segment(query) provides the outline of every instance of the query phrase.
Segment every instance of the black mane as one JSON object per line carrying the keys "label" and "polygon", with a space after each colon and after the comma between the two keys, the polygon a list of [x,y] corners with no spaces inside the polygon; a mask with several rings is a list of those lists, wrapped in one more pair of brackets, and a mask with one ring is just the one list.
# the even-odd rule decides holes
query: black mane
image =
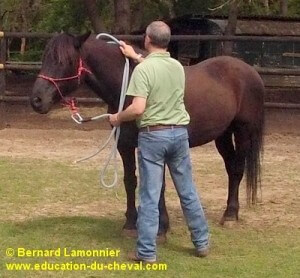
{"label": "black mane", "polygon": [[50,40],[45,49],[43,57],[43,61],[47,62],[47,60],[51,61],[53,62],[54,60],[57,64],[66,65],[77,65],[78,63],[78,51],[74,46],[74,37],[71,35],[64,33],[57,35]]}

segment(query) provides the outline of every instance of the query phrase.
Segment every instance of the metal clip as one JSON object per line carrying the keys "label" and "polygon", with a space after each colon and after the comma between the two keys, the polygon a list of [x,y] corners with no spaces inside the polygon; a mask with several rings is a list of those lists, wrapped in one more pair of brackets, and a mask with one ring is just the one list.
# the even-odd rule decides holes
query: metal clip
{"label": "metal clip", "polygon": [[71,118],[78,124],[82,124],[83,120],[83,119],[80,115],[79,113],[74,113],[76,114],[72,114]]}

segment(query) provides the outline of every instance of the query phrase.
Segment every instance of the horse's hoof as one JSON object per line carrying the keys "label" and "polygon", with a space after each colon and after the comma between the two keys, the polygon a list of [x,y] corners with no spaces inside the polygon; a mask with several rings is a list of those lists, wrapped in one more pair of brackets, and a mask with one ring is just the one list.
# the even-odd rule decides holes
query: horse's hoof
{"label": "horse's hoof", "polygon": [[236,226],[238,221],[237,220],[236,218],[228,218],[222,217],[222,219],[220,221],[220,225],[221,225],[225,228],[232,228]]}
{"label": "horse's hoof", "polygon": [[165,233],[161,234],[158,234],[156,240],[157,244],[163,244],[167,242],[167,237]]}
{"label": "horse's hoof", "polygon": [[230,229],[235,228],[238,224],[238,222],[236,221],[225,221],[223,225],[224,228]]}
{"label": "horse's hoof", "polygon": [[137,235],[137,230],[135,229],[123,229],[122,232],[122,236],[130,238],[137,238],[138,234]]}

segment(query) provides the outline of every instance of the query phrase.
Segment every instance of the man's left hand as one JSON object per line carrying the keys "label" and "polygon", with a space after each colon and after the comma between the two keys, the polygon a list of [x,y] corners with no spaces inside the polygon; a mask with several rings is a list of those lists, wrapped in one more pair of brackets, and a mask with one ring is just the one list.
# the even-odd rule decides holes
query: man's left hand
{"label": "man's left hand", "polygon": [[119,113],[115,113],[117,114],[113,114],[109,116],[109,120],[112,126],[113,125],[115,127],[116,127],[120,126],[121,122],[119,118]]}

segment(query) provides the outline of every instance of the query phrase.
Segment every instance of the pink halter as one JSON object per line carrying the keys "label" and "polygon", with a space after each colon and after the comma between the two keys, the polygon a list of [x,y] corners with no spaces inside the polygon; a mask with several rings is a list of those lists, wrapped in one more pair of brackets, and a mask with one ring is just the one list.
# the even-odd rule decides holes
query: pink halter
{"label": "pink halter", "polygon": [[58,92],[64,103],[68,104],[68,102],[66,99],[63,95],[58,85],[57,86],[57,82],[72,80],[74,79],[78,79],[78,86],[80,83],[80,77],[81,77],[83,72],[88,72],[86,73],[92,74],[92,72],[83,66],[83,62],[81,58],[79,60],[79,65],[77,73],[78,74],[70,77],[60,78],[55,78],[49,77],[45,75],[41,74],[38,75],[38,78],[41,78],[50,82],[55,86],[58,91]]}

